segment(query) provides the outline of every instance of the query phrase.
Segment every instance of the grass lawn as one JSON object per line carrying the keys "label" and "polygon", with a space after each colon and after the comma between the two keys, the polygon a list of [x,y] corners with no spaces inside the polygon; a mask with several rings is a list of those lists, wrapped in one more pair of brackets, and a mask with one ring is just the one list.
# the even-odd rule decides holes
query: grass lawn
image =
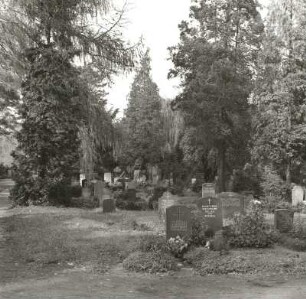
{"label": "grass lawn", "polygon": [[[3,236],[0,242],[0,249],[2,257],[0,264],[0,283],[13,282],[27,278],[43,278],[68,269],[82,269],[97,274],[107,272],[131,254],[139,250],[143,237],[147,235],[164,235],[164,224],[159,220],[157,211],[120,211],[110,214],[103,214],[100,209],[91,210],[45,207],[28,207],[11,209],[8,217],[0,218],[0,226]],[[216,265],[222,270],[227,264],[235,271],[235,264],[241,263],[240,268],[245,264],[250,268],[253,260],[257,262],[259,271],[263,272],[284,269],[284,273],[306,273],[306,252],[297,253],[277,246],[272,249],[258,249],[232,250],[230,255],[221,259],[224,263]],[[202,257],[202,252],[194,252],[189,256],[193,265],[204,273],[210,273],[206,265],[204,271],[202,266],[207,256]],[[210,253],[212,260],[219,260],[218,253]]]}
{"label": "grass lawn", "polygon": [[84,267],[95,272],[105,272],[111,267],[117,264],[138,248],[142,236],[148,234],[158,234],[163,232],[163,226],[154,212],[135,212],[123,211],[110,214],[103,214],[99,209],[93,210],[30,207],[13,209],[14,215],[1,219],[1,226],[4,233],[3,254],[1,265],[0,282],[5,282],[18,279],[40,276],[66,268],[79,267]]}

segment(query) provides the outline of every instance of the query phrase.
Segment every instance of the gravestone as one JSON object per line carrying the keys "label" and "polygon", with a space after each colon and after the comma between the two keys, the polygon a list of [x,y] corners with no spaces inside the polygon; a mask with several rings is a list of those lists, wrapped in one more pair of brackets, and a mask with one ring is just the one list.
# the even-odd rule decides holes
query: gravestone
{"label": "gravestone", "polygon": [[286,233],[290,231],[293,227],[293,222],[294,212],[291,211],[287,209],[276,209],[274,213],[274,224],[276,229],[283,233]]}
{"label": "gravestone", "polygon": [[84,187],[83,186],[82,182],[83,184],[83,180],[87,179],[86,178],[86,177],[84,173],[81,173],[79,177],[80,182],[80,186]]}
{"label": "gravestone", "polygon": [[166,234],[167,240],[170,238],[179,236],[182,238],[191,236],[192,227],[191,218],[191,214],[190,209],[184,206],[178,205],[173,205],[175,206],[168,207],[166,210]]}
{"label": "gravestone", "polygon": [[222,192],[217,195],[217,196],[221,201],[222,209],[222,213],[223,219],[233,218],[234,215],[244,213],[244,197],[241,195],[237,193],[231,192]]}
{"label": "gravestone", "polygon": [[209,197],[215,197],[216,192],[215,191],[215,185],[212,183],[205,183],[203,184],[202,185],[202,198]]}
{"label": "gravestone", "polygon": [[102,206],[103,208],[103,213],[108,213],[115,212],[115,203],[114,199],[110,198],[108,199],[103,200]]}
{"label": "gravestone", "polygon": [[299,204],[300,203],[302,203],[305,198],[303,197],[305,196],[304,193],[305,192],[303,187],[298,185],[295,185],[292,190],[292,205],[295,206]]}
{"label": "gravestone", "polygon": [[178,196],[172,195],[169,191],[165,192],[161,198],[159,198],[158,203],[158,210],[160,218],[164,220],[166,215],[166,210],[167,208],[177,204],[178,198]]}
{"label": "gravestone", "polygon": [[112,182],[112,173],[108,172],[106,173],[104,173],[104,181],[107,183],[111,184]]}
{"label": "gravestone", "polygon": [[131,189],[136,190],[137,185],[136,182],[132,181],[128,181],[128,183],[127,181],[125,187],[127,190]]}
{"label": "gravestone", "polygon": [[103,198],[103,192],[105,187],[103,181],[99,180],[98,179],[94,185],[94,199],[95,199],[99,202],[99,206],[103,205],[102,204]]}
{"label": "gravestone", "polygon": [[221,200],[219,198],[213,197],[205,197],[207,198],[202,198],[198,200],[198,207],[203,214],[203,218],[206,226],[206,229],[210,229],[214,232],[215,232],[222,229],[223,225],[222,212]]}

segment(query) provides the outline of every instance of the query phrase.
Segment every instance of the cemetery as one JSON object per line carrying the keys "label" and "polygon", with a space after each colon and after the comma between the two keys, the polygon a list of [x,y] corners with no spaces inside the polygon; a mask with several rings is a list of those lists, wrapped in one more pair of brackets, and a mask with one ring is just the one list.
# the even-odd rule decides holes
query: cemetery
{"label": "cemetery", "polygon": [[[251,286],[263,298],[278,298],[264,289],[272,279],[275,294],[287,295],[280,288],[306,276],[306,34],[306,0],[154,0],[4,0],[0,12],[0,267],[0,283],[7,289],[4,298],[75,298],[88,298],[89,292],[94,292],[93,298],[202,298],[204,293],[209,298],[245,298],[240,291],[241,284],[246,298],[257,299],[249,290]],[[286,288],[306,297],[306,285],[299,282],[299,287]],[[190,296],[181,296],[188,288]],[[35,293],[39,284],[41,293]]]}
{"label": "cemetery", "polygon": [[[146,194],[143,186],[133,182],[124,185],[120,191],[126,193],[122,199],[116,196],[117,189],[112,190],[111,185],[95,179],[89,199],[94,205],[80,208],[51,208],[44,209],[40,207],[16,208],[18,212],[13,224],[12,239],[17,245],[13,253],[17,260],[30,262],[25,263],[19,275],[27,271],[35,273],[40,265],[47,267],[56,263],[58,269],[67,267],[68,263],[74,267],[84,265],[96,273],[106,272],[113,267],[121,265],[123,271],[128,271],[132,273],[143,272],[154,274],[181,272],[185,269],[192,269],[193,275],[226,274],[259,276],[268,274],[301,275],[306,274],[306,215],[300,210],[285,208],[275,209],[274,213],[268,213],[263,203],[256,199],[250,200],[249,196],[232,192],[215,193],[211,184],[203,184],[202,190],[198,193],[186,191],[186,196],[172,194],[167,188],[157,201],[158,208],[149,207],[150,195],[142,201],[136,196]],[[36,244],[36,249],[28,245],[21,255],[17,249],[24,246],[25,239],[19,237],[22,233],[20,225],[35,226],[37,222],[46,222],[50,225],[41,227],[37,232],[26,231],[26,239]],[[42,254],[50,243],[54,248],[46,254]],[[32,216],[23,220],[22,215],[27,215],[30,209]],[[53,233],[61,226],[61,235]],[[142,208],[134,204],[141,202]],[[62,244],[60,250],[55,244]],[[47,240],[51,234],[53,239]]]}

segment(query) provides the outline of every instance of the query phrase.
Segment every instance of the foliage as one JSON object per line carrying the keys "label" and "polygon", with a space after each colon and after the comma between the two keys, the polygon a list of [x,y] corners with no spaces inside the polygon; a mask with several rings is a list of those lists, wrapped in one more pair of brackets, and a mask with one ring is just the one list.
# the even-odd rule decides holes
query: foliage
{"label": "foliage", "polygon": [[149,207],[148,206],[147,202],[143,199],[139,198],[133,199],[130,198],[128,190],[123,190],[125,191],[116,194],[116,207],[123,210],[133,210],[138,211],[145,210]]}
{"label": "foliage", "polygon": [[262,204],[255,202],[251,203],[250,208],[246,214],[247,215],[236,215],[234,218],[234,223],[227,232],[227,237],[230,245],[234,247],[251,247],[262,248],[271,246],[275,241],[275,234],[273,230],[270,230],[266,223],[265,224],[264,212]]}
{"label": "foliage", "polygon": [[280,245],[292,250],[303,252],[304,251],[305,253],[306,249],[306,239],[302,239],[288,235],[282,235],[278,241],[278,242]]}
{"label": "foliage", "polygon": [[[31,69],[23,85],[23,103],[19,109],[24,120],[21,130],[17,134],[18,146],[14,154],[14,163],[13,167],[16,184],[12,192],[12,197],[18,204],[35,203],[47,203],[56,200],[67,202],[69,196],[67,192],[63,199],[55,197],[60,193],[50,191],[58,188],[67,189],[70,184],[72,172],[79,158],[78,152],[79,148],[78,129],[77,124],[82,114],[80,104],[84,93],[80,88],[76,70],[67,59],[66,55],[51,48],[47,48],[39,51],[30,52],[28,58],[31,62]],[[49,200],[49,195],[53,197]]]}
{"label": "foliage", "polygon": [[[19,146],[14,155],[14,167],[17,184],[12,192],[12,197],[18,204],[63,202],[67,203],[71,176],[74,169],[79,169],[79,149],[83,150],[83,161],[93,164],[98,146],[104,150],[113,144],[112,118],[105,108],[104,89],[111,76],[119,69],[128,69],[133,66],[134,47],[127,47],[116,28],[122,18],[122,12],[117,15],[118,19],[112,24],[105,19],[105,14],[109,8],[109,1],[99,0],[60,1],[56,0],[46,1],[33,0],[30,2],[22,0],[8,0],[2,27],[7,34],[18,31],[16,36],[4,39],[2,46],[11,54],[6,56],[12,72],[24,75],[25,79],[22,85],[15,84],[14,91],[17,95],[21,90],[22,98],[21,105],[14,106],[22,119],[21,129],[17,134]],[[52,192],[60,187],[66,195],[61,198],[50,198],[59,196],[59,192]],[[77,60],[84,63],[78,69],[72,64]],[[21,70],[17,69],[16,61],[21,57],[24,59],[19,63]],[[10,50],[16,42],[15,52]],[[14,31],[12,24],[19,29]],[[22,33],[27,39],[21,39]],[[94,20],[102,25],[95,24]],[[8,12],[14,7],[12,13]]]}
{"label": "foliage", "polygon": [[240,153],[239,162],[244,163],[243,159],[249,137],[250,121],[248,99],[251,91],[252,75],[252,68],[255,64],[260,44],[263,27],[256,1],[208,1],[198,0],[193,2],[190,11],[190,22],[183,21],[179,26],[181,33],[181,40],[179,45],[171,48],[171,59],[175,67],[169,74],[170,77],[181,77],[183,90],[173,103],[174,107],[182,112],[186,129],[183,139],[183,149],[185,153],[198,156],[200,161],[213,151],[217,152],[218,181],[220,192],[225,191],[225,164],[229,150]]}
{"label": "foliage", "polygon": [[281,178],[274,170],[266,166],[263,172],[261,185],[263,192],[263,193],[267,198],[271,197],[276,199],[279,201],[285,201],[290,202],[291,198],[291,186],[287,184]]}
{"label": "foliage", "polygon": [[189,245],[187,241],[183,239],[178,236],[174,237],[176,238],[171,238],[167,241],[167,245],[168,249],[175,257],[179,258],[183,256],[186,251],[187,253]]}
{"label": "foliage", "polygon": [[152,81],[150,73],[151,72],[149,52],[148,50],[142,58],[140,66],[134,79],[128,99],[128,106],[125,112],[125,117],[122,122],[125,126],[124,158],[126,164],[133,165],[137,159],[141,159],[143,165],[149,163],[154,164],[160,162],[162,147],[164,143],[162,132],[161,100],[157,85]]}
{"label": "foliage", "polygon": [[206,228],[203,216],[201,212],[197,211],[193,211],[192,216],[192,232],[190,240],[190,244],[192,245],[199,246],[205,246],[208,239],[208,237],[206,233]]}
{"label": "foliage", "polygon": [[262,177],[261,173],[257,167],[253,165],[251,165],[247,163],[242,170],[240,170],[234,171],[234,173],[233,192],[237,192],[238,193],[248,191],[246,192],[250,192],[256,197],[258,197],[262,195],[262,187],[261,183],[262,181]]}
{"label": "foliage", "polygon": [[82,187],[78,185],[74,186],[71,186],[71,196],[74,197],[81,197],[82,195]]}
{"label": "foliage", "polygon": [[168,253],[160,252],[162,251],[152,252],[144,252],[136,251],[128,256],[123,262],[123,267],[130,271],[141,272],[156,273],[172,271],[177,269],[177,262],[173,256]]}
{"label": "foliage", "polygon": [[272,1],[269,11],[266,34],[260,56],[257,81],[257,86],[255,90],[256,108],[253,121],[253,157],[257,163],[265,165],[272,165],[282,177],[286,178],[286,182],[290,185],[292,178],[292,173],[305,158],[306,137],[305,124],[305,117],[306,113],[305,106],[306,77],[305,50],[306,40],[300,29],[305,25],[305,2],[300,0],[292,1],[281,1]]}
{"label": "foliage", "polygon": [[149,235],[145,235],[140,239],[139,246],[139,250],[143,252],[159,252],[157,251],[167,252],[168,248],[167,249],[167,244],[164,236]]}
{"label": "foliage", "polygon": [[165,191],[166,193],[167,188],[163,187],[154,187],[153,192],[149,199],[148,204],[149,209],[154,209],[154,205],[156,207],[158,203],[159,197],[160,199]]}
{"label": "foliage", "polygon": [[254,261],[245,258],[241,255],[237,256],[230,255],[222,255],[218,252],[210,250],[206,248],[200,247],[192,250],[185,255],[186,260],[191,264],[199,271],[200,275],[218,274],[241,273],[246,273],[254,271],[255,269]]}
{"label": "foliage", "polygon": [[0,163],[0,178],[6,178],[8,175],[8,170],[10,168],[2,163]]}

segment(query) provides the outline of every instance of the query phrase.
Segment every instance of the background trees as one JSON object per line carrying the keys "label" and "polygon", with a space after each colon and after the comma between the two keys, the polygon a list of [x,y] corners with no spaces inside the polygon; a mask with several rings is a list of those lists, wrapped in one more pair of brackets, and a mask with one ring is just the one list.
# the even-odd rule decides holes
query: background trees
{"label": "background trees", "polygon": [[[3,60],[9,59],[8,67],[12,74],[18,73],[21,78],[25,74],[25,79],[21,85],[16,84],[14,91],[16,95],[21,94],[21,106],[14,106],[22,117],[22,125],[17,134],[19,145],[15,154],[15,162],[14,166],[16,185],[11,196],[19,203],[26,204],[30,201],[35,203],[48,202],[55,200],[63,201],[66,196],[64,190],[70,183],[73,167],[79,168],[79,157],[80,137],[88,141],[92,146],[93,140],[100,145],[112,134],[97,134],[100,122],[95,116],[102,113],[101,117],[105,116],[107,126],[111,123],[110,117],[106,111],[101,96],[96,90],[102,87],[97,84],[91,84],[82,78],[84,66],[101,82],[109,82],[110,76],[119,68],[128,68],[133,66],[134,49],[126,46],[115,28],[115,24],[108,29],[103,26],[103,21],[111,3],[103,0],[99,1],[62,1],[56,0],[46,1],[30,0],[32,1],[12,0],[7,2],[7,8],[2,17],[2,31],[11,32],[13,25],[18,28],[18,34],[14,33],[10,39],[5,39],[2,45],[6,50],[14,49],[9,57],[2,55]],[[15,62],[18,57],[22,57],[23,74],[18,70]],[[98,18],[101,25],[96,22],[93,26],[91,21]],[[81,67],[74,67],[76,60]],[[117,22],[122,17],[119,13]],[[20,37],[26,35],[26,40]]]}
{"label": "background trees", "polygon": [[[257,1],[202,1],[198,0],[191,6],[189,23],[185,21],[180,24],[181,38],[180,44],[175,47],[171,48],[171,57],[175,67],[168,76],[180,76],[183,81],[182,85],[183,91],[175,100],[174,107],[182,112],[186,127],[184,139],[185,147],[185,152],[190,153],[190,149],[201,158],[216,155],[218,183],[220,192],[225,190],[225,183],[226,167],[230,170],[231,166],[226,164],[230,161],[229,156],[234,151],[236,156],[246,148],[248,142],[250,129],[250,120],[248,100],[252,87],[253,68],[260,45],[263,26],[260,16],[257,10]],[[239,155],[240,162],[243,162],[243,156]]]}
{"label": "background trees", "polygon": [[289,187],[292,180],[297,183],[301,183],[299,171],[305,157],[306,143],[306,132],[305,128],[306,114],[305,108],[306,88],[306,40],[303,33],[306,27],[306,5],[304,1],[292,0],[288,1],[273,1],[269,9],[269,14],[266,27],[266,33],[260,58],[258,77],[258,84],[255,90],[257,109],[257,114],[254,120],[254,141],[253,158],[262,165],[269,165],[286,181]]}

